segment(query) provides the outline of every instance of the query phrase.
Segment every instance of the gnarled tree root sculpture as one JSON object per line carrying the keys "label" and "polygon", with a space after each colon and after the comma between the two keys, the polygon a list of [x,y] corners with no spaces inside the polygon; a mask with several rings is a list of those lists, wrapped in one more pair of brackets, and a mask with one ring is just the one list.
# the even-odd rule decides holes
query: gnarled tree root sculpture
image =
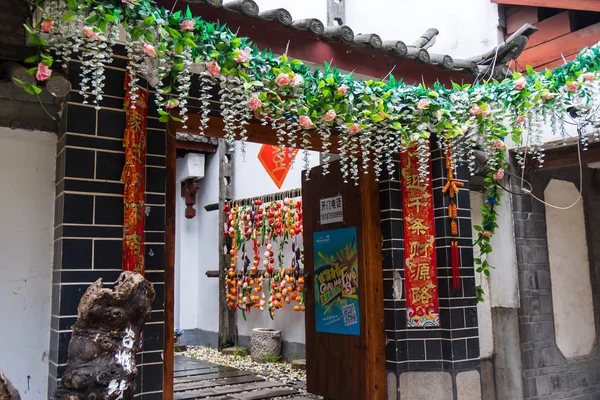
{"label": "gnarled tree root sculpture", "polygon": [[140,333],[151,312],[151,304],[155,296],[153,285],[141,275],[133,272],[123,272],[113,290],[104,288],[101,278],[87,289],[80,302],[78,309],[78,316],[68,348],[68,366],[54,395],[54,400],[102,400],[131,399],[134,395],[137,372],[135,358],[138,348]]}
{"label": "gnarled tree root sculpture", "polygon": [[7,379],[1,370],[0,373],[0,400],[21,400],[20,396],[17,390],[13,386],[8,378]]}

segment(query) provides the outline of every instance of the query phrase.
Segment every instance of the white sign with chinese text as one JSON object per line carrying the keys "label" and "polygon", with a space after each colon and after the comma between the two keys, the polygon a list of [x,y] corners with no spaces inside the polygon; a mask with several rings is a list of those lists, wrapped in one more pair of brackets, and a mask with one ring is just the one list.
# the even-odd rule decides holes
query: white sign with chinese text
{"label": "white sign with chinese text", "polygon": [[320,221],[321,225],[339,222],[343,222],[343,207],[342,196],[336,196],[334,197],[326,198],[320,200]]}

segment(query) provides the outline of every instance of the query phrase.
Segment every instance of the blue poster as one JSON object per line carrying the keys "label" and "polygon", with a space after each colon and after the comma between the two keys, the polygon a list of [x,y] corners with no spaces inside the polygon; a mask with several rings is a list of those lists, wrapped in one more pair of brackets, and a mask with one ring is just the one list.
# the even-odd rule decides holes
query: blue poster
{"label": "blue poster", "polygon": [[316,331],[320,332],[338,334],[360,336],[360,330],[358,268],[357,232],[355,227],[319,232],[315,232],[313,240],[314,248]]}

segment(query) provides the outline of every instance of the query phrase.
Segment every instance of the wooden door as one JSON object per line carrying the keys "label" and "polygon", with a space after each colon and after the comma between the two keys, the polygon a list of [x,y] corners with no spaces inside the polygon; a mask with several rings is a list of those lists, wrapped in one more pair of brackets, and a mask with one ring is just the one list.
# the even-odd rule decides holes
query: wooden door
{"label": "wooden door", "polygon": [[[330,174],[323,176],[321,167],[312,168],[310,180],[302,179],[304,220],[305,274],[307,386],[308,391],[335,400],[377,400],[385,398],[385,337],[383,315],[383,290],[379,196],[378,184],[374,180],[372,175],[363,175],[357,187],[352,183],[344,184],[338,162],[330,164]],[[339,205],[341,199],[341,216]]]}

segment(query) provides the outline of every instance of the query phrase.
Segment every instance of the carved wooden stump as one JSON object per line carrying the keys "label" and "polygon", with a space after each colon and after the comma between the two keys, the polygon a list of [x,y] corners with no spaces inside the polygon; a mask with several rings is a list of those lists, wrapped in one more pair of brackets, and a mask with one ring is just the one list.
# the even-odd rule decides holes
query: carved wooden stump
{"label": "carved wooden stump", "polygon": [[132,272],[123,272],[113,290],[104,288],[100,278],[85,291],[78,308],[78,316],[68,348],[68,365],[64,375],[54,395],[54,400],[74,400],[129,399],[133,397],[137,372],[135,360],[141,331],[151,312],[151,304],[155,296],[154,287],[142,275]]}
{"label": "carved wooden stump", "polygon": [[0,373],[0,400],[21,400],[20,396],[17,390],[13,386],[8,378],[7,379],[1,370]]}

